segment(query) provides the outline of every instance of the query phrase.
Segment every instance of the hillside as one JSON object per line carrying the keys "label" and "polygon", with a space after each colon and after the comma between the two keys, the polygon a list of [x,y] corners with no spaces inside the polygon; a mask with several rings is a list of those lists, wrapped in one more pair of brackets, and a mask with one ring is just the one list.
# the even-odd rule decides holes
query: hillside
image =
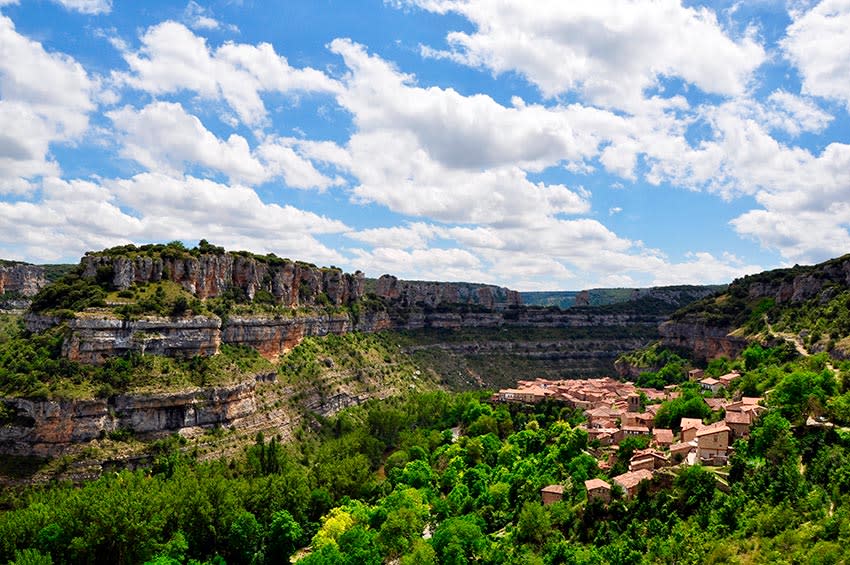
{"label": "hillside", "polygon": [[734,357],[745,347],[748,340],[771,342],[787,338],[801,341],[810,352],[827,351],[835,357],[847,357],[850,350],[850,254],[815,265],[773,270],[737,279],[722,293],[702,299],[674,313],[660,329],[666,345],[686,348],[696,353],[697,357],[710,359],[719,355]]}

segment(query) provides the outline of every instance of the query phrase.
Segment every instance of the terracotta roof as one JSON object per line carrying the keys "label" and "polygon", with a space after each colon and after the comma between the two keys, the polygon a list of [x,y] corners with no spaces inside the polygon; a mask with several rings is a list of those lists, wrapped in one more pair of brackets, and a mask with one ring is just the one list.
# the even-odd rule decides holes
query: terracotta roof
{"label": "terracotta roof", "polygon": [[702,429],[698,430],[696,436],[701,437],[721,432],[730,432],[731,430],[726,424],[726,423],[722,421],[711,425],[703,427]]}
{"label": "terracotta roof", "polygon": [[725,416],[725,422],[735,424],[750,424],[750,416],[748,412],[727,412]]}
{"label": "terracotta roof", "polygon": [[718,380],[711,377],[707,377],[699,381],[701,385],[702,384],[710,386],[717,384],[721,384],[721,381]]}
{"label": "terracotta roof", "polygon": [[557,485],[549,485],[541,489],[541,492],[551,493],[558,494],[563,494],[564,490],[564,486],[556,484]]}
{"label": "terracotta roof", "polygon": [[588,491],[600,488],[603,488],[609,490],[611,489],[611,485],[605,481],[600,479],[592,479],[584,481],[585,487]]}
{"label": "terracotta roof", "polygon": [[744,405],[758,405],[759,403],[762,399],[761,397],[743,397],[742,396],[741,401]]}
{"label": "terracotta roof", "polygon": [[644,426],[622,426],[622,431],[628,431],[635,432],[643,434],[649,434],[649,429]]}
{"label": "terracotta roof", "polygon": [[686,449],[689,451],[695,448],[690,442],[680,442],[674,444],[669,447],[669,451],[672,452],[684,451]]}
{"label": "terracotta roof", "polygon": [[640,470],[636,471],[628,472],[613,478],[613,481],[618,484],[624,489],[628,490],[636,486],[643,481],[652,479],[653,473],[648,470]]}
{"label": "terracotta roof", "polygon": [[672,443],[674,438],[672,430],[666,429],[656,428],[653,432],[653,436],[656,441],[660,443]]}
{"label": "terracotta roof", "polygon": [[730,403],[726,399],[718,398],[706,398],[705,401],[708,406],[714,411],[718,411]]}
{"label": "terracotta roof", "polygon": [[681,418],[681,422],[680,425],[681,429],[699,428],[703,427],[702,420],[697,418]]}

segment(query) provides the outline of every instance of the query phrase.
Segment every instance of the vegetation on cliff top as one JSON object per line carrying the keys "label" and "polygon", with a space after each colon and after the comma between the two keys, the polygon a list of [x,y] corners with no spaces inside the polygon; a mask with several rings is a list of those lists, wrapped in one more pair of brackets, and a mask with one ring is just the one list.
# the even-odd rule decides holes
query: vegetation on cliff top
{"label": "vegetation on cliff top", "polygon": [[672,318],[678,320],[690,318],[703,320],[706,324],[727,327],[740,327],[750,323],[753,327],[757,326],[763,314],[777,314],[780,309],[796,310],[804,313],[808,308],[807,304],[788,303],[781,306],[769,301],[770,297],[751,292],[754,287],[776,288],[783,284],[791,284],[796,279],[811,277],[822,285],[818,298],[824,293],[832,296],[837,292],[847,291],[846,275],[842,269],[850,260],[850,254],[815,265],[807,266],[796,265],[791,268],[777,269],[746,276],[733,281],[724,292],[692,303],[676,312]]}
{"label": "vegetation on cliff top", "polygon": [[714,292],[723,290],[727,285],[707,285],[703,286],[685,285],[677,285],[644,289],[622,288],[600,288],[581,291],[547,291],[521,292],[523,303],[530,306],[554,306],[564,309],[575,307],[578,295],[586,293],[587,301],[583,306],[605,306],[633,301],[649,297],[665,296],[666,307],[671,312],[703,297],[706,291]]}

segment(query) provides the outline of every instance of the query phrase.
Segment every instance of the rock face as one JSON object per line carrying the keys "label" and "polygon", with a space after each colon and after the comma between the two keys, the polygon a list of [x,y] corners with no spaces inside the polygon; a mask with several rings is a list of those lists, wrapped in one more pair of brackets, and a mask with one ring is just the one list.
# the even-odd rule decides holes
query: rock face
{"label": "rock face", "polygon": [[737,279],[729,286],[723,298],[735,300],[736,307],[729,312],[711,311],[711,303],[704,310],[700,309],[674,314],[673,319],[661,325],[659,329],[665,345],[690,349],[697,358],[712,359],[722,356],[733,358],[746,348],[748,342],[737,329],[745,324],[753,312],[753,307],[765,299],[772,299],[777,306],[800,304],[816,298],[822,303],[829,301],[836,293],[850,287],[850,254],[818,265],[769,271]]}
{"label": "rock face", "polygon": [[[63,355],[71,360],[91,364],[101,364],[111,357],[119,356],[130,351],[176,357],[187,358],[197,355],[212,355],[218,353],[221,340],[221,320],[216,317],[195,316],[183,318],[166,318],[150,317],[134,321],[128,321],[111,318],[85,317],[68,320],[69,333],[63,343]],[[32,331],[36,327],[46,325],[33,315],[27,317],[28,328]]]}
{"label": "rock face", "polygon": [[[102,364],[111,357],[122,355],[130,351],[186,358],[198,355],[204,356],[217,354],[221,343],[250,346],[272,360],[296,346],[307,336],[339,335],[354,331],[369,333],[386,330],[404,330],[518,327],[563,328],[617,327],[634,326],[655,327],[661,320],[657,316],[637,314],[601,314],[518,307],[509,309],[476,311],[450,310],[446,311],[417,308],[386,310],[367,310],[354,314],[317,311],[309,314],[294,313],[290,316],[232,316],[223,325],[219,318],[202,316],[169,318],[149,317],[134,321],[127,321],[104,315],[99,317],[92,313],[67,321],[68,334],[63,344],[63,355],[71,360],[93,364]],[[27,329],[34,332],[42,331],[61,322],[58,318],[29,313],[25,318]]]}
{"label": "rock face", "polygon": [[745,338],[730,335],[731,329],[722,327],[714,327],[701,323],[693,323],[668,321],[660,324],[659,329],[664,345],[670,347],[687,349],[693,352],[694,356],[699,359],[708,360],[724,357],[734,359],[746,348],[748,343]]}
{"label": "rock face", "polygon": [[506,288],[489,285],[419,281],[404,281],[390,275],[383,275],[378,279],[375,292],[379,297],[395,301],[402,307],[422,306],[433,308],[448,304],[459,304],[479,306],[488,309],[502,309],[522,304],[520,293]]}
{"label": "rock face", "polygon": [[0,295],[11,293],[16,293],[23,297],[32,297],[42,288],[47,284],[44,269],[39,266],[22,263],[9,263],[5,264],[0,264]]}
{"label": "rock face", "polygon": [[289,318],[245,317],[230,318],[222,333],[223,343],[245,345],[255,348],[264,358],[273,359],[296,346],[307,336],[322,336],[330,334],[344,334],[352,331],[354,327],[350,316],[346,314],[319,314],[312,316],[302,316]]}
{"label": "rock face", "polygon": [[250,416],[256,411],[255,381],[229,386],[186,391],[174,394],[138,395],[121,395],[106,399],[54,401],[39,401],[24,399],[0,399],[7,412],[15,412],[8,423],[0,426],[0,454],[31,455],[51,457],[60,455],[69,445],[88,442],[120,429],[139,434],[177,431],[186,428],[209,428],[230,425]]}
{"label": "rock face", "polygon": [[132,284],[168,280],[178,284],[201,299],[216,297],[236,288],[252,300],[260,289],[270,293],[278,303],[291,307],[312,306],[326,301],[335,306],[348,305],[362,298],[364,291],[364,274],[358,271],[351,275],[334,268],[320,268],[304,263],[281,259],[267,260],[230,253],[218,254],[204,254],[196,257],[167,258],[138,255],[134,257],[88,254],[82,258],[83,276],[95,277],[104,272],[108,273],[114,288],[127,290]]}

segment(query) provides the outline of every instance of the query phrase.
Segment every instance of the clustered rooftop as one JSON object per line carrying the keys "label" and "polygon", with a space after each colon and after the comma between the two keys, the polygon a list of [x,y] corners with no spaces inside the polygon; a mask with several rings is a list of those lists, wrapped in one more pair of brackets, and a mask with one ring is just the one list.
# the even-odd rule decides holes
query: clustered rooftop
{"label": "clustered rooftop", "polygon": [[[663,391],[637,387],[632,383],[605,377],[593,379],[569,380],[534,379],[518,381],[516,388],[503,389],[493,395],[492,401],[499,402],[536,404],[545,401],[561,403],[571,408],[584,410],[586,422],[581,425],[587,432],[590,440],[598,443],[599,467],[604,470],[609,469],[615,460],[618,445],[625,438],[631,436],[651,436],[650,448],[633,452],[628,472],[612,478],[630,497],[642,481],[652,479],[656,470],[678,464],[724,465],[727,461],[735,439],[748,437],[751,424],[764,409],[760,404],[761,398],[741,397],[731,400],[720,398],[706,398],[705,402],[714,413],[725,411],[724,418],[708,425],[698,418],[682,418],[677,431],[654,427],[654,419],[663,401],[678,397],[677,386],[666,387]],[[698,382],[703,391],[713,393],[727,387],[741,375],[735,372],[716,378],[703,378],[702,370],[693,370],[688,377]],[[600,479],[591,479],[584,483],[590,499],[610,500],[611,485]],[[551,485],[542,492],[544,504],[560,500],[558,485]]]}

